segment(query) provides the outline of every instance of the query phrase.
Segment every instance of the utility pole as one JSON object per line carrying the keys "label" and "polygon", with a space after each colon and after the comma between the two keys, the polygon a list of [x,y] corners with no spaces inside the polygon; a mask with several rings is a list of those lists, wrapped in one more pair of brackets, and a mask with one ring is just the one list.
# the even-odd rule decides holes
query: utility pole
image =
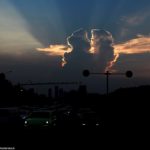
{"label": "utility pole", "polygon": [[109,76],[110,74],[108,70],[106,73],[106,90],[107,96],[109,93]]}
{"label": "utility pole", "polygon": [[84,70],[83,72],[83,76],[87,77],[91,75],[105,75],[106,77],[106,93],[108,97],[109,93],[109,79],[110,75],[124,75],[128,78],[132,78],[133,74],[132,71],[126,71],[126,73],[112,73],[108,71],[107,71],[104,73],[97,73],[91,72],[88,70]]}

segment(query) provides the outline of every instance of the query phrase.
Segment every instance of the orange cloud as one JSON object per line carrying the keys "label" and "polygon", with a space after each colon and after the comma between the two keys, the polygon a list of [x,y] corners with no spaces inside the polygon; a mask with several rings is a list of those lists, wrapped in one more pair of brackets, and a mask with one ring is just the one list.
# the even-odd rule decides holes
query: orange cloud
{"label": "orange cloud", "polygon": [[150,52],[150,36],[148,36],[138,35],[138,37],[134,39],[132,39],[128,41],[121,44],[118,44],[114,45],[114,48],[115,54],[138,54]]}
{"label": "orange cloud", "polygon": [[61,56],[62,57],[61,62],[62,60],[61,65],[63,68],[67,62],[65,61],[64,54],[67,53],[71,52],[72,51],[72,47],[68,45],[65,45],[62,44],[58,45],[50,45],[49,47],[45,48],[37,48],[38,51],[44,52],[51,56]]}
{"label": "orange cloud", "polygon": [[110,68],[114,67],[113,66],[117,61],[121,53],[122,54],[130,55],[132,54],[136,54],[149,53],[150,51],[150,36],[147,36],[139,35],[135,38],[120,44],[117,44],[113,46],[114,48],[114,55],[115,55],[114,59],[110,64]]}
{"label": "orange cloud", "polygon": [[51,56],[62,56],[63,58],[64,54],[64,53],[68,53],[72,51],[72,49],[69,45],[65,45],[61,44],[59,45],[50,45],[49,47],[45,48],[37,48],[38,51],[44,52]]}

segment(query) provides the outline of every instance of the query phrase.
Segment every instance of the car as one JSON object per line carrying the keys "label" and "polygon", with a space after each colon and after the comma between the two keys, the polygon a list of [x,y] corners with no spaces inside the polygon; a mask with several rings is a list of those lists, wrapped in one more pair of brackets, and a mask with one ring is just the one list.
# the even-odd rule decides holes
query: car
{"label": "car", "polygon": [[55,126],[55,116],[51,113],[53,112],[45,111],[33,111],[35,112],[31,112],[28,117],[25,118],[24,123],[24,127],[30,129],[28,128],[32,129],[39,128],[43,129],[47,129],[51,128]]}
{"label": "car", "polygon": [[102,128],[103,124],[103,122],[101,118],[97,113],[93,112],[88,112],[80,114],[80,126],[84,127],[97,128]]}

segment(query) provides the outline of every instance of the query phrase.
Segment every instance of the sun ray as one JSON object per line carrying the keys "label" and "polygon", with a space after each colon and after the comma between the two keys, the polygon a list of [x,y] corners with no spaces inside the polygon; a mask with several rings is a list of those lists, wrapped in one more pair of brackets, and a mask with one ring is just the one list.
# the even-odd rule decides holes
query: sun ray
{"label": "sun ray", "polygon": [[3,53],[7,53],[15,55],[19,55],[22,54],[23,50],[27,49],[32,49],[38,46],[42,46],[42,44],[33,37],[30,33],[28,29],[28,25],[24,19],[23,19],[19,13],[11,3],[9,3],[9,1],[2,0],[1,2],[0,0],[0,19],[1,17],[0,26],[0,54]]}

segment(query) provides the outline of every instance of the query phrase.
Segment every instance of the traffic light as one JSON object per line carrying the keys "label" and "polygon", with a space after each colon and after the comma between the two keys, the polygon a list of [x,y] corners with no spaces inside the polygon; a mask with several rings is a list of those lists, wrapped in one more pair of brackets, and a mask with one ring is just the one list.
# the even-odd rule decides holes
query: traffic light
{"label": "traffic light", "polygon": [[84,70],[83,72],[83,76],[88,77],[90,75],[90,71],[88,70]]}
{"label": "traffic light", "polygon": [[132,78],[133,74],[132,71],[127,71],[126,73],[126,77],[131,78]]}

